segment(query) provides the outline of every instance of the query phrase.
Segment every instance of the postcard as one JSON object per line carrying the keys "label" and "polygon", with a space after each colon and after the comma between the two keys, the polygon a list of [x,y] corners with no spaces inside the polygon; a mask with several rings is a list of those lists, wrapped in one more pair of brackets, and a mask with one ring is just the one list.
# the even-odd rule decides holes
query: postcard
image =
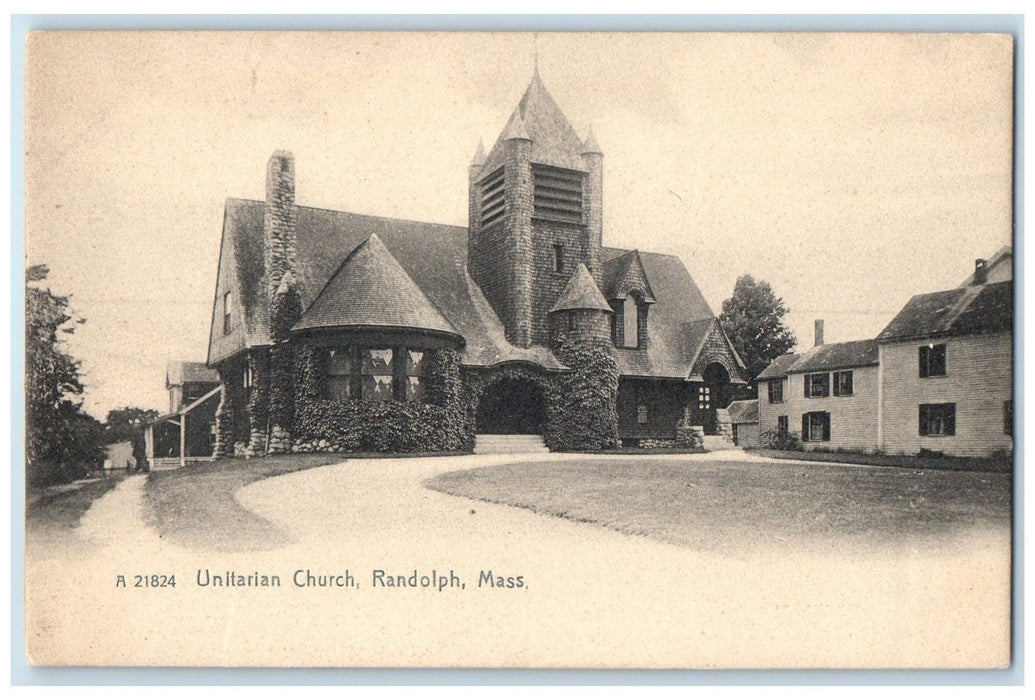
{"label": "postcard", "polygon": [[688,669],[996,669],[1010,666],[1013,478],[1013,36],[1003,34],[925,33],[118,32],[30,32],[26,56],[26,653],[33,666]]}

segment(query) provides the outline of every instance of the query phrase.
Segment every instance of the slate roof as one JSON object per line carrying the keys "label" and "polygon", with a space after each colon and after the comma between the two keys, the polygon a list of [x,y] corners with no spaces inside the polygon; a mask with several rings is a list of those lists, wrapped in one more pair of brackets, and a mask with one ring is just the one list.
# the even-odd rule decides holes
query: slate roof
{"label": "slate roof", "polygon": [[557,311],[587,309],[603,310],[609,312],[614,312],[601,293],[599,288],[584,264],[580,263],[566,285],[560,296],[550,310],[550,313]]}
{"label": "slate roof", "polygon": [[205,363],[173,360],[169,360],[167,364],[166,387],[181,386],[185,383],[209,383],[218,384],[220,380],[216,370],[208,368]]}
{"label": "slate roof", "polygon": [[412,329],[457,335],[457,331],[393,256],[378,236],[374,233],[350,253],[313,302],[305,311],[292,330],[308,330],[320,328],[370,327],[387,327]]}
{"label": "slate roof", "polygon": [[[703,345],[704,340],[715,321],[715,316],[699,289],[680,259],[670,255],[641,252],[639,257],[658,302],[650,307],[648,318],[648,347],[640,349],[616,348],[615,353],[620,372],[625,375],[684,379],[688,377]],[[606,271],[610,262],[632,251],[625,249],[602,247],[601,260]]]}
{"label": "slate roof", "polygon": [[[511,361],[527,361],[551,370],[564,367],[546,347],[517,348],[506,340],[503,325],[467,271],[467,228],[409,221],[298,206],[296,277],[305,314],[351,252],[374,234],[420,291],[464,340],[462,363],[471,366],[488,366]],[[616,348],[616,359],[623,375],[687,379],[715,316],[682,262],[676,256],[641,252],[638,257],[658,301],[650,307],[647,348],[639,349]],[[245,348],[269,344],[268,306],[262,274],[264,255],[263,202],[230,198],[226,204],[222,256],[228,256],[227,272],[233,279],[234,298],[245,319],[244,337],[239,345],[221,345],[221,312],[216,299],[208,362],[212,366]],[[602,247],[600,260],[605,264],[627,254],[630,250]]]}
{"label": "slate roof", "polygon": [[983,334],[1013,330],[1013,289],[1012,280],[993,284],[965,287],[914,296],[878,336],[877,341],[884,342],[923,338]]}
{"label": "slate roof", "polygon": [[647,276],[643,268],[643,264],[638,250],[634,250],[603,263],[603,290],[607,298],[612,299],[625,298],[631,289],[640,289],[645,295],[644,302],[649,303],[655,303],[656,299]]}
{"label": "slate roof", "polygon": [[481,172],[481,178],[503,165],[506,140],[510,138],[531,138],[531,158],[533,162],[579,170],[585,170],[581,155],[585,146],[546,88],[536,71],[520,102],[508,120],[507,125],[490,151]]}
{"label": "slate roof", "polygon": [[731,422],[735,424],[754,423],[759,422],[758,402],[757,398],[752,400],[742,400],[731,402],[727,408]]}

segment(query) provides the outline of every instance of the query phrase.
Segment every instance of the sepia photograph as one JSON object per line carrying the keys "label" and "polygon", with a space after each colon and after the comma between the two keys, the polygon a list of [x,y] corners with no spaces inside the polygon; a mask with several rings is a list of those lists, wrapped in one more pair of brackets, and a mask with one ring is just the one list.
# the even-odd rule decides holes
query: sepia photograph
{"label": "sepia photograph", "polygon": [[30,31],[25,50],[25,653],[32,667],[696,669],[1005,669],[1011,666],[1014,478],[1014,36],[990,33],[672,32]]}

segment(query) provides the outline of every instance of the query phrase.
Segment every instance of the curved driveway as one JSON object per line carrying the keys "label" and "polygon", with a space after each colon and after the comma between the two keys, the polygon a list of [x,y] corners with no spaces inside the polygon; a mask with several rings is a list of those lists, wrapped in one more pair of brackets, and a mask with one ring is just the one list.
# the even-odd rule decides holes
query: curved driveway
{"label": "curved driveway", "polygon": [[[422,480],[445,471],[515,460],[511,457],[473,456],[450,458],[352,461],[257,482],[237,492],[240,503],[292,534],[294,544],[272,552],[228,554],[188,550],[167,544],[140,521],[140,479],[131,479],[97,503],[84,520],[83,531],[102,544],[80,565],[44,557],[28,563],[33,619],[29,627],[37,660],[72,658],[87,663],[192,665],[382,666],[739,667],[993,666],[1009,660],[1009,542],[994,538],[962,543],[958,550],[858,561],[828,557],[760,556],[745,560],[698,552],[511,507],[458,498],[423,488]],[[198,572],[279,575],[280,588],[218,588],[198,586]],[[388,576],[457,576],[467,588],[442,590],[374,587],[376,570]],[[117,588],[118,573],[176,573],[177,588]],[[358,588],[297,587],[293,581],[297,573],[351,575]],[[481,571],[523,579],[524,588],[478,587]],[[746,458],[736,453],[690,456],[690,460]],[[133,536],[108,536],[112,528],[135,529]]]}

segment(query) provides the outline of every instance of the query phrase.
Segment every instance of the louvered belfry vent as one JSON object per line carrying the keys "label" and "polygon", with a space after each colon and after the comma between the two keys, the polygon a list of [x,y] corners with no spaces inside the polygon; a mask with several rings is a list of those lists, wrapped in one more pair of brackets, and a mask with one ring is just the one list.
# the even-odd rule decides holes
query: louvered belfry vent
{"label": "louvered belfry vent", "polygon": [[534,204],[533,217],[580,224],[583,220],[583,172],[538,164],[532,164],[534,188]]}
{"label": "louvered belfry vent", "polygon": [[504,168],[500,167],[481,181],[482,196],[481,203],[481,219],[480,223],[482,227],[488,226],[503,218],[506,211],[505,200],[505,187]]}

